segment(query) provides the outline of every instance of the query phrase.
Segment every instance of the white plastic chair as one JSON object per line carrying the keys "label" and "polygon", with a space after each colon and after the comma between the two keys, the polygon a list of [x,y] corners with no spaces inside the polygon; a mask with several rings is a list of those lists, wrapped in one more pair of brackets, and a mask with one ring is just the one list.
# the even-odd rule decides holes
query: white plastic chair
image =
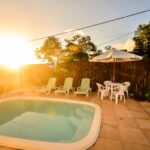
{"label": "white plastic chair", "polygon": [[125,91],[127,95],[128,98],[128,89],[130,85],[130,82],[126,82],[128,81],[124,82],[123,81],[123,85],[126,87]]}
{"label": "white plastic chair", "polygon": [[104,80],[104,85],[111,84],[112,82],[113,81],[106,80],[105,82]]}
{"label": "white plastic chair", "polygon": [[96,84],[98,88],[98,97],[101,93],[101,100],[103,100],[104,96],[109,96],[109,88],[110,87],[106,86],[101,85],[103,84],[97,83]]}
{"label": "white plastic chair", "polygon": [[111,91],[111,84],[114,82],[107,80],[105,81],[104,82],[105,87],[108,87]]}
{"label": "white plastic chair", "polygon": [[123,99],[125,104],[126,100],[125,99],[125,93],[124,93],[126,89],[126,88],[123,84],[119,84],[121,85],[116,86],[113,88],[112,97],[112,99],[114,95],[116,104],[118,103],[118,99],[122,100]]}

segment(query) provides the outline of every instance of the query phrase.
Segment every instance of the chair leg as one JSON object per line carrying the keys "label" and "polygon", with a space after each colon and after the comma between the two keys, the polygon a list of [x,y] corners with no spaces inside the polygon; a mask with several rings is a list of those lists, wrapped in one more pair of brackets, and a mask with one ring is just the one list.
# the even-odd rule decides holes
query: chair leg
{"label": "chair leg", "polygon": [[103,100],[103,96],[104,96],[102,91],[101,94],[101,100]]}
{"label": "chair leg", "polygon": [[123,100],[123,96],[121,94],[120,96],[120,100]]}
{"label": "chair leg", "polygon": [[89,93],[87,91],[86,96],[87,97],[88,97]]}
{"label": "chair leg", "polygon": [[126,96],[123,96],[124,102],[125,103],[126,102],[125,97]]}
{"label": "chair leg", "polygon": [[128,93],[127,89],[124,93],[126,94],[126,97],[128,97]]}
{"label": "chair leg", "polygon": [[69,93],[67,90],[65,93],[66,97]]}
{"label": "chair leg", "polygon": [[112,102],[112,98],[110,93],[109,96],[109,98]]}
{"label": "chair leg", "polygon": [[92,88],[89,88],[89,93],[93,92],[92,91]]}
{"label": "chair leg", "polygon": [[127,98],[128,96],[128,90],[127,92]]}
{"label": "chair leg", "polygon": [[116,104],[118,104],[118,95],[114,95],[116,96],[116,100],[115,98],[116,101]]}

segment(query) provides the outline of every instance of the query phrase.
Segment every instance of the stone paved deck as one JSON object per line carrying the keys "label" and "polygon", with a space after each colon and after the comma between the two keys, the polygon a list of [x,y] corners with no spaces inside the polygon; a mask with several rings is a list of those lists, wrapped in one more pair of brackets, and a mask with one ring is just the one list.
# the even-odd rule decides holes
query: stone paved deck
{"label": "stone paved deck", "polygon": [[[51,95],[35,93],[28,92],[24,93],[13,93],[9,94],[1,95],[1,99],[5,97],[9,97],[18,95],[21,96],[37,96],[52,97],[61,98],[74,99],[78,101],[87,101],[95,103],[99,105],[102,109],[102,123],[100,133],[98,138],[95,144],[87,150],[150,150],[150,102],[140,101],[128,98],[126,103],[124,104],[121,100],[116,106],[115,102],[108,99],[105,99],[102,101],[98,98],[97,93],[91,93],[89,97],[86,97],[82,95],[75,96],[71,94],[66,97],[65,95],[61,94],[56,95],[52,94],[49,94]],[[0,146],[0,150],[15,150],[17,149]]]}

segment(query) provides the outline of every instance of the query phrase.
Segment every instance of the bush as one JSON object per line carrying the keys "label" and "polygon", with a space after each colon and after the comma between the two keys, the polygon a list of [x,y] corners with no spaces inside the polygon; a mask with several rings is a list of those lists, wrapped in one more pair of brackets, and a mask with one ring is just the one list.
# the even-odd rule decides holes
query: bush
{"label": "bush", "polygon": [[144,100],[142,101],[146,100],[150,101],[150,90],[148,89],[140,88],[136,91],[135,96],[135,98],[139,100]]}

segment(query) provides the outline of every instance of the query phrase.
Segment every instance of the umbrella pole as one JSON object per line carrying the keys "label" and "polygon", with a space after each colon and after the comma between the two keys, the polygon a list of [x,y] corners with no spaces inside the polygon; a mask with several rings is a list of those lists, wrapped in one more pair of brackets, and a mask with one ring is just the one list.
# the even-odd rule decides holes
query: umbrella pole
{"label": "umbrella pole", "polygon": [[113,82],[115,82],[115,68],[116,62],[116,58],[114,58],[113,71]]}

